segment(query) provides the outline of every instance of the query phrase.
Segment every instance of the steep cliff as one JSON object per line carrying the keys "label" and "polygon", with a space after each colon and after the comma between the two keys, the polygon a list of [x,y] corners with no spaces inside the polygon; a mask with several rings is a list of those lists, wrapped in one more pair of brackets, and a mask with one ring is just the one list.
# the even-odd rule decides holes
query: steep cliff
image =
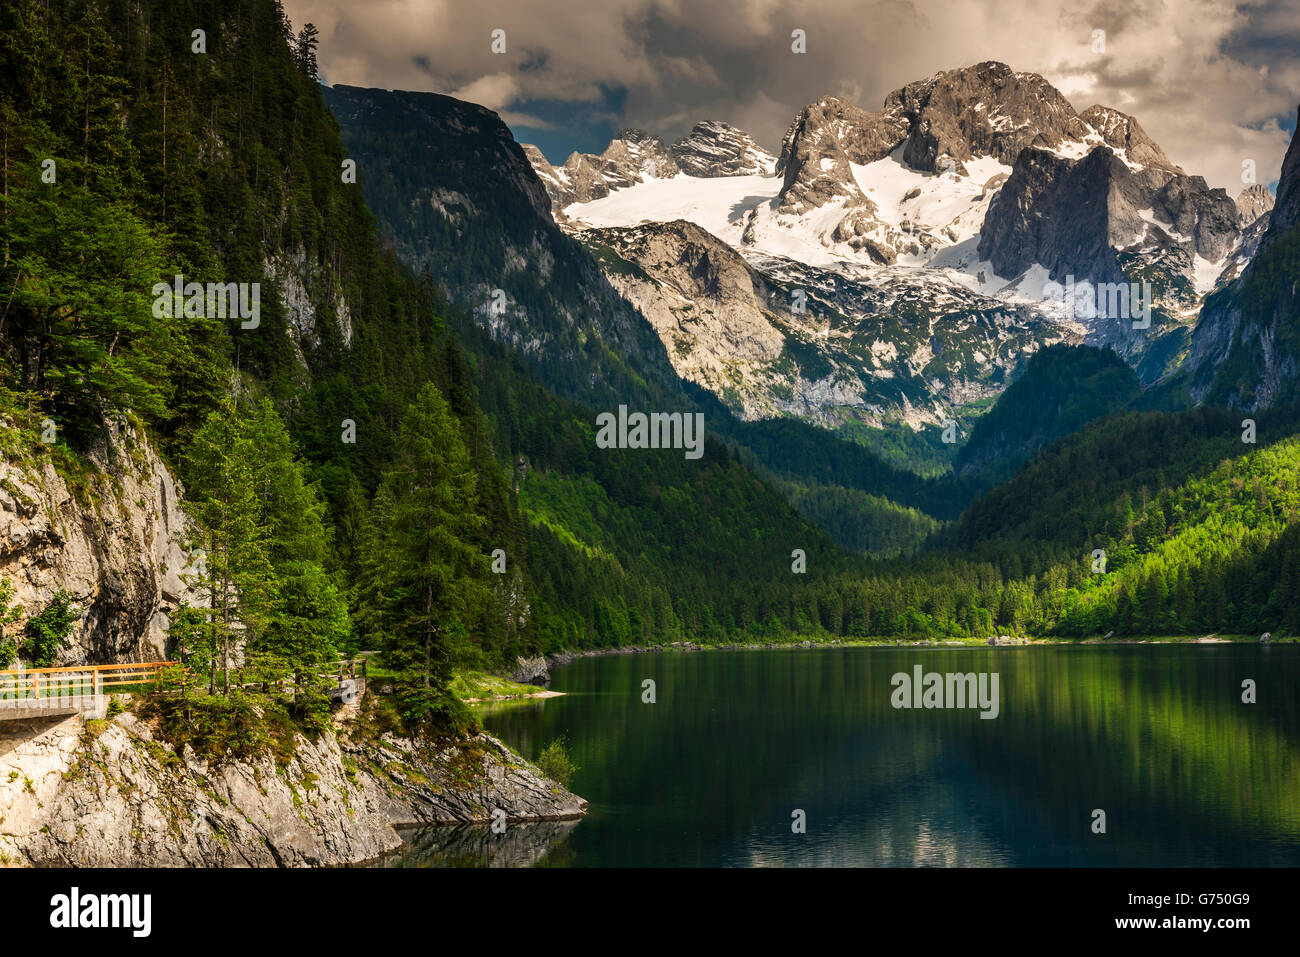
{"label": "steep cliff", "polygon": [[1275,207],[1258,217],[1255,225],[1267,223],[1266,231],[1258,241],[1258,251],[1239,277],[1208,297],[1193,335],[1187,361],[1169,383],[1173,388],[1186,388],[1196,403],[1229,405],[1252,411],[1300,400],[1300,285],[1296,279],[1300,258],[1300,138],[1293,138],[1283,163]]}
{"label": "steep cliff", "polygon": [[101,439],[90,446],[79,461],[50,454],[7,455],[0,462],[0,578],[9,580],[27,616],[37,613],[61,590],[69,592],[82,613],[60,658],[63,663],[150,660],[164,657],[169,614],[183,601],[199,604],[183,577],[188,560],[185,550],[188,518],[180,509],[180,486],[151,445],[132,429],[108,423]]}

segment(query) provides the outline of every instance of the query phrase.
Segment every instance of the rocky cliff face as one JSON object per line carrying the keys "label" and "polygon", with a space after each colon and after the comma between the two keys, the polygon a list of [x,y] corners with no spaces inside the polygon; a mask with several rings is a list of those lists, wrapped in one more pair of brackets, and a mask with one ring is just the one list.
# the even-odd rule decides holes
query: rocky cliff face
{"label": "rocky cliff face", "polygon": [[[427,268],[452,301],[467,307],[482,328],[528,361],[543,383],[564,395],[593,404],[635,400],[648,386],[674,390],[680,386],[657,339],[643,320],[611,288],[594,261],[556,227],[547,190],[578,188],[583,195],[598,195],[639,175],[675,175],[676,167],[660,139],[629,129],[598,158],[586,157],[557,169],[546,164],[536,170],[496,113],[449,97],[337,86],[322,92],[338,118],[344,143],[359,163],[368,201],[402,259],[417,271]],[[538,150],[527,150],[534,163],[545,163]]]}
{"label": "rocky cliff face", "polygon": [[656,136],[633,128],[622,129],[600,155],[573,152],[561,167],[554,167],[534,145],[523,143],[523,150],[545,188],[557,214],[570,204],[590,202],[651,179],[666,179],[682,174],[702,178],[727,176],[772,174],[777,159],[760,147],[746,131],[718,121],[702,121],[670,147]]}
{"label": "rocky cliff face", "polygon": [[864,267],[850,274],[777,258],[748,260],[719,239],[689,221],[587,230],[576,235],[598,252],[614,286],[651,321],[680,376],[712,391],[742,419],[794,415],[831,428],[853,421],[877,427],[899,419],[914,427],[942,422],[954,407],[996,394],[1019,362],[1043,343],[1078,340],[1073,330],[945,280],[901,268],[879,274]]}
{"label": "rocky cliff face", "polygon": [[[1162,229],[1208,263],[1221,264],[1239,240],[1240,218],[1227,195],[1177,168],[1131,115],[1097,105],[1080,114],[1040,75],[1016,72],[1004,64],[989,62],[937,74],[890,93],[879,113],[870,113],[830,96],[803,110],[787,132],[778,168],[785,176],[776,211],[786,224],[820,209],[832,210],[839,223],[824,235],[833,251],[845,243],[884,264],[904,255],[927,257],[966,238],[961,222],[935,219],[936,206],[928,210],[931,222],[914,217],[903,223],[880,207],[871,187],[874,172],[862,168],[892,155],[902,169],[937,175],[956,183],[978,174],[986,192],[1001,190],[1002,200],[978,225],[980,258],[991,263],[998,276],[1014,280],[1034,264],[1045,266],[1055,279],[1068,273],[1090,281],[1120,281],[1116,250],[1147,241]],[[1011,167],[1009,177],[988,178],[997,166]],[[1178,271],[1190,281],[1205,271],[1203,267]],[[876,241],[853,246],[850,240],[873,235]]]}
{"label": "rocky cliff face", "polygon": [[993,156],[1005,165],[1012,165],[1023,148],[1033,145],[1051,149],[1082,140],[1092,132],[1058,91],[1037,74],[1016,72],[1004,63],[989,61],[970,67],[942,72],[893,92],[885,99],[884,112],[904,118],[908,124],[902,159],[912,168],[937,173],[945,156],[957,163],[979,156]]}
{"label": "rocky cliff face", "polygon": [[[1240,215],[1234,202],[1223,190],[1210,190],[1202,177],[1185,176],[1161,166],[1136,166],[1108,145],[1094,149],[1078,160],[1041,149],[1027,149],[1018,156],[1013,172],[990,207],[980,236],[979,257],[990,262],[999,276],[1016,277],[1037,263],[1058,281],[1071,274],[1079,281],[1124,282],[1119,254],[1166,240],[1211,264],[1221,264],[1240,239]],[[1185,267],[1175,271],[1191,280],[1195,271]]]}
{"label": "rocky cliff face", "polygon": [[612,191],[629,187],[650,178],[668,178],[682,172],[675,157],[658,137],[633,128],[622,129],[600,155],[573,152],[560,168],[553,167],[534,145],[524,144],[523,149],[546,190],[552,204],[557,211],[573,203],[583,203],[604,197]]}
{"label": "rocky cliff face", "polygon": [[181,601],[200,604],[181,577],[186,564],[187,518],[181,510],[178,484],[151,446],[132,430],[108,424],[103,439],[84,455],[91,471],[83,474],[57,469],[50,458],[32,459],[10,457],[0,462],[0,577],[12,582],[18,600],[30,616],[44,607],[60,589],[70,592],[83,613],[72,632],[70,646],[60,653],[61,663],[138,661],[163,659],[169,616]]}
{"label": "rocky cliff face", "polygon": [[744,175],[772,175],[777,159],[758,145],[747,132],[719,121],[705,121],[696,124],[690,132],[672,145],[671,154],[681,172],[694,177],[714,177]]}
{"label": "rocky cliff face", "polygon": [[[1244,233],[1245,240],[1259,246],[1247,263],[1237,277],[1208,297],[1194,332],[1186,362],[1172,377],[1170,385],[1186,387],[1193,402],[1229,405],[1251,411],[1300,400],[1300,284],[1295,280],[1300,271],[1300,138],[1293,137],[1282,167],[1275,207],[1260,214]],[[1268,204],[1258,191],[1244,196],[1242,219]]]}
{"label": "rocky cliff face", "polygon": [[1235,201],[1240,217],[1240,224],[1244,230],[1254,225],[1262,218],[1270,214],[1275,205],[1275,199],[1271,191],[1265,186],[1261,184],[1253,184],[1241,192]]}
{"label": "rocky cliff face", "polygon": [[78,717],[41,725],[34,721],[0,721],[0,862],[41,866],[294,867],[351,864],[373,859],[401,845],[397,826],[489,822],[498,807],[513,822],[575,818],[585,813],[586,802],[546,778],[494,738],[483,733],[457,747],[433,748],[387,734],[377,741],[354,736],[345,725],[315,742],[302,741],[287,764],[265,759],[213,767],[158,742],[146,724],[128,714],[88,730]]}

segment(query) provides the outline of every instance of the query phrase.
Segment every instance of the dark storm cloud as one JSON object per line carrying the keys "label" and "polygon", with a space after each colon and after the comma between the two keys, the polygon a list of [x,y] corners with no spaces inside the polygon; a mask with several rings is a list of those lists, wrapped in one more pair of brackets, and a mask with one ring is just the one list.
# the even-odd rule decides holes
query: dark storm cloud
{"label": "dark storm cloud", "polygon": [[[525,138],[546,130],[548,156],[590,143],[620,125],[639,126],[671,140],[699,119],[717,118],[742,126],[773,151],[796,111],[829,92],[876,110],[890,90],[937,72],[994,58],[1047,77],[1081,110],[1097,102],[1134,114],[1177,163],[1236,193],[1243,160],[1254,160],[1264,181],[1275,177],[1288,137],[1278,120],[1292,118],[1300,92],[1300,4],[1290,0],[1234,6],[1218,0],[1108,0],[1085,5],[1069,0],[799,0],[787,4],[764,0],[554,0],[533,4],[513,0],[285,0],[294,23],[312,20],[321,28],[321,65],[332,82],[447,92],[495,108]],[[493,55],[489,38],[494,29],[506,30],[508,53]],[[790,34],[795,28],[807,31],[807,54],[792,54]],[[619,91],[620,117],[608,116],[611,91]],[[1094,51],[1094,31],[1105,31],[1105,52]]]}

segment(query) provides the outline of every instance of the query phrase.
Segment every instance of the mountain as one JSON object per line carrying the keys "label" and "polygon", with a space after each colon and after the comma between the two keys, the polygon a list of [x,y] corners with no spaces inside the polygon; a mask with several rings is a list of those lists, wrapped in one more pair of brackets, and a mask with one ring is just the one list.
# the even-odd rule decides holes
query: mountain
{"label": "mountain", "polygon": [[[1168,390],[1185,390],[1193,402],[1230,405],[1249,411],[1300,401],[1300,290],[1294,281],[1300,261],[1300,138],[1294,136],[1283,162],[1275,206],[1257,217],[1249,230],[1256,233],[1257,251],[1237,276],[1207,299],[1193,335],[1186,364],[1164,384]],[[1253,194],[1255,209],[1267,204],[1257,192]]]}
{"label": "mountain", "polygon": [[683,174],[698,177],[712,177],[750,175],[770,175],[776,167],[776,158],[759,146],[747,132],[720,121],[703,121],[695,125],[690,132],[674,143],[669,151]]}
{"label": "mountain", "polygon": [[573,152],[561,167],[552,166],[539,149],[531,144],[521,144],[525,154],[540,178],[557,212],[574,203],[586,203],[603,197],[614,191],[641,183],[684,175],[698,178],[771,174],[776,161],[745,132],[728,124],[716,121],[702,121],[669,148],[660,138],[633,128],[622,129],[600,155]]}
{"label": "mountain", "polygon": [[1142,390],[1134,371],[1112,350],[1084,346],[1050,346],[1035,354],[1026,364],[1022,374],[1006,388],[990,412],[977,419],[953,466],[959,475],[979,475],[989,486],[1009,478],[1021,462],[1056,440],[1075,433],[1089,423],[1125,408]]}
{"label": "mountain", "polygon": [[[782,419],[759,416],[820,409],[818,390],[832,388],[821,353],[822,312],[837,307],[875,315],[876,324],[894,326],[887,304],[920,293],[912,283],[855,284],[830,273],[824,289],[808,288],[807,311],[796,315],[788,282],[770,282],[726,244],[689,223],[635,230],[562,232],[536,202],[545,172],[534,174],[497,115],[480,107],[436,95],[336,87],[321,91],[337,113],[343,141],[358,164],[362,186],[383,231],[401,257],[451,297],[446,320],[470,355],[481,403],[494,422],[517,424],[497,436],[502,448],[536,466],[561,450],[573,462],[571,424],[523,418],[522,407],[549,401],[531,391],[501,387],[503,357],[524,364],[549,390],[592,411],[628,407],[703,413],[708,434],[735,444],[749,466],[781,483],[781,490],[806,502],[824,485],[898,499],[898,506],[881,507],[875,528],[899,524],[898,543],[915,544],[916,535],[901,530],[925,528],[905,509],[918,508],[951,518],[963,501],[892,467],[858,443],[815,429],[791,430]],[[935,335],[969,324],[982,324],[988,360],[971,358],[954,387],[989,395],[1033,337],[1006,327],[1014,313],[966,291]],[[852,361],[880,367],[874,381],[904,404],[929,398],[921,367],[932,362],[928,334],[920,334],[905,355],[865,351]],[[825,421],[880,421],[871,396],[845,392],[843,412],[831,409]],[[508,292],[506,308],[497,315],[484,305],[484,296],[494,286]],[[749,177],[704,178],[678,174],[676,181],[707,186]],[[660,252],[641,256],[646,268],[623,257],[649,243]],[[860,528],[844,527],[849,547],[859,548]],[[924,374],[938,374],[942,363],[962,361],[953,351]],[[668,356],[684,357],[686,349],[695,357],[676,368]],[[915,414],[933,420],[935,409],[920,406]],[[739,387],[733,394],[723,386],[730,374]]]}
{"label": "mountain", "polygon": [[[1254,187],[1235,201],[1174,164],[1133,116],[1099,105],[1079,113],[1044,78],[993,61],[937,74],[889,93],[880,111],[868,111],[837,97],[823,97],[793,118],[772,171],[752,165],[729,175],[609,174],[599,197],[583,200],[551,190],[562,228],[598,253],[610,282],[654,324],[677,374],[708,389],[740,416],[792,415],[832,428],[881,430],[899,422],[916,429],[966,417],[996,396],[1030,354],[1047,345],[1084,342],[1117,350],[1148,385],[1168,375],[1186,356],[1195,319],[1206,294],[1244,269],[1267,227],[1268,191]],[[754,292],[742,296],[690,280],[668,253],[707,246],[711,263],[728,262],[723,245],[744,260]],[[786,307],[795,293],[809,306],[805,314]],[[544,183],[555,173],[530,153]],[[1066,284],[1091,300],[1065,301]],[[674,154],[660,142],[651,153],[660,159]],[[605,153],[623,154],[617,139]]]}
{"label": "mountain", "polygon": [[[464,305],[486,331],[531,360],[535,373],[558,392],[602,405],[641,401],[649,394],[670,394],[677,403],[683,401],[676,376],[661,343],[644,321],[615,291],[578,244],[555,227],[548,194],[525,154],[497,114],[474,104],[435,94],[367,89],[339,85],[322,88],[322,95],[338,121],[350,154],[358,163],[368,202],[400,257],[417,271],[426,270],[454,301]],[[653,154],[650,139],[629,134],[614,151],[624,156],[641,144],[647,163]]]}
{"label": "mountain", "polygon": [[1261,184],[1253,184],[1239,194],[1236,200],[1236,204],[1243,229],[1250,227],[1263,217],[1269,214],[1275,206],[1275,198],[1272,192],[1265,186]]}
{"label": "mountain", "polygon": [[789,259],[747,259],[693,222],[680,221],[615,228],[575,230],[573,234],[599,258],[611,284],[648,319],[659,335],[679,375],[717,395],[737,417],[750,420],[792,415],[832,429],[852,422],[879,429],[895,421],[916,428],[945,421],[949,409],[996,396],[1023,358],[1044,344],[1072,339],[1068,328],[1055,327],[1033,313],[959,286],[934,289],[925,276],[909,270],[874,272],[863,268],[821,269]]}

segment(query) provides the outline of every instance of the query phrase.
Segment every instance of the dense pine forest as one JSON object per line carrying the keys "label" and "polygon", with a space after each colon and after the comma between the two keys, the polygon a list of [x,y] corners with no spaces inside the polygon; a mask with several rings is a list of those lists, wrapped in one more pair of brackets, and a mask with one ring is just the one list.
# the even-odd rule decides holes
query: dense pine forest
{"label": "dense pine forest", "polygon": [[[1243,442],[1242,414],[1220,410],[1141,412],[1136,378],[1114,354],[1061,348],[1037,356],[976,428],[953,473],[920,479],[862,448],[799,423],[712,422],[703,459],[687,460],[679,450],[616,452],[596,448],[595,405],[629,388],[707,405],[687,389],[617,364],[620,379],[594,384],[575,379],[583,354],[551,379],[482,329],[453,255],[491,255],[447,232],[437,217],[420,224],[443,268],[418,271],[403,262],[362,199],[368,164],[345,176],[349,157],[316,75],[314,30],[292,28],[276,0],[13,1],[0,11],[0,165],[3,175],[0,347],[0,441],[10,463],[50,462],[73,483],[111,426],[125,450],[149,442],[182,480],[194,530],[190,579],[199,600],[173,618],[169,650],[203,678],[186,702],[243,709],[243,681],[268,681],[363,650],[377,650],[398,678],[403,717],[413,725],[445,726],[466,720],[447,688],[456,667],[496,668],[538,652],[689,640],[708,643],[826,638],[916,639],[1005,633],[1070,636],[1292,631],[1300,626],[1299,442],[1287,412],[1260,417],[1255,442]],[[260,322],[155,309],[155,283],[260,283]],[[324,696],[302,695],[274,704],[296,720],[321,721]],[[30,661],[49,630],[38,627],[0,651]],[[513,291],[544,312],[557,298],[522,277]],[[561,276],[588,270],[575,243]],[[42,618],[67,628],[66,603]],[[612,346],[585,352],[605,363]]]}

